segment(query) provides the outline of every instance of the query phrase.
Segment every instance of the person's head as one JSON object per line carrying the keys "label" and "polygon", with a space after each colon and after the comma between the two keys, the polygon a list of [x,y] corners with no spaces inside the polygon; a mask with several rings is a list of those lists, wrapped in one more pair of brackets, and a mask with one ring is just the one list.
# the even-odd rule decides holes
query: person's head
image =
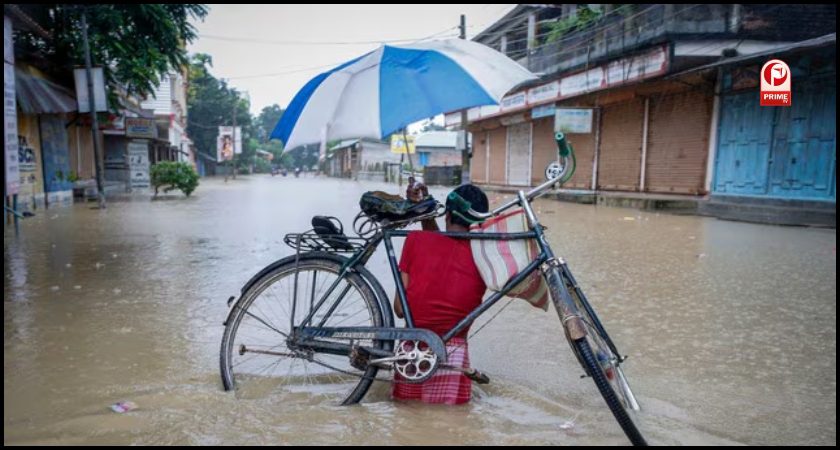
{"label": "person's head", "polygon": [[[477,212],[483,213],[489,211],[489,204],[487,196],[481,189],[474,185],[470,184],[465,184],[452,191],[470,204],[470,208]],[[447,198],[446,205],[446,225],[447,231],[463,231],[468,230],[471,223],[465,220],[457,214],[453,214],[453,211],[458,211],[457,205],[449,198]]]}

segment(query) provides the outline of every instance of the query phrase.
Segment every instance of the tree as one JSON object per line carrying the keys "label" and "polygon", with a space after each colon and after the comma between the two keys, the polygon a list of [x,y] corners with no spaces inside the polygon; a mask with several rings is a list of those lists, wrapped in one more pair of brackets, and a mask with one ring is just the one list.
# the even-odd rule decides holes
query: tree
{"label": "tree", "polygon": [[237,126],[242,128],[243,154],[236,157],[238,167],[250,165],[256,150],[256,143],[250,140],[256,136],[253,126],[254,121],[249,111],[250,103],[237,90],[230,88],[224,80],[217,79],[208,71],[212,64],[212,58],[205,54],[197,54],[192,57],[189,67],[190,86],[187,95],[189,116],[188,133],[199,151],[212,155],[216,154],[216,142],[218,135],[218,126],[232,126],[232,116],[235,108]]}
{"label": "tree", "polygon": [[83,13],[87,14],[91,52],[94,64],[103,67],[108,87],[110,104],[116,109],[118,88],[123,87],[128,94],[144,98],[152,95],[162,76],[171,70],[184,67],[188,62],[185,46],[198,36],[189,19],[203,19],[208,11],[206,6],[198,4],[97,4],[81,5],[59,4],[18,4],[22,9],[36,19],[40,26],[50,34],[51,38],[46,39],[35,33],[24,29],[16,30],[16,45],[24,52],[41,55],[51,63],[43,68],[59,78],[73,72],[73,68],[83,64],[84,60],[81,19]]}
{"label": "tree", "polygon": [[424,121],[420,130],[420,133],[423,133],[433,131],[442,131],[446,130],[445,126],[437,124],[431,119],[428,119]]}
{"label": "tree", "polygon": [[275,104],[263,108],[260,114],[257,118],[257,131],[260,141],[263,143],[269,142],[269,137],[272,132],[283,115],[284,111],[279,105]]}

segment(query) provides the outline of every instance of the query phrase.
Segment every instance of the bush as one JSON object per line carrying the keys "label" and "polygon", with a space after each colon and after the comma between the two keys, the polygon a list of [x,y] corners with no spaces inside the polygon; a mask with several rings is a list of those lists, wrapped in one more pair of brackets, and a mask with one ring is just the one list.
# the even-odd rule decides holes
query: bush
{"label": "bush", "polygon": [[187,197],[195,190],[199,183],[199,176],[193,167],[187,163],[181,162],[164,161],[156,164],[151,168],[151,183],[155,189],[155,196],[157,196],[159,189],[164,186],[164,192],[168,192],[179,188]]}
{"label": "bush", "polygon": [[271,173],[272,163],[262,158],[257,158],[254,163],[254,169],[256,173]]}

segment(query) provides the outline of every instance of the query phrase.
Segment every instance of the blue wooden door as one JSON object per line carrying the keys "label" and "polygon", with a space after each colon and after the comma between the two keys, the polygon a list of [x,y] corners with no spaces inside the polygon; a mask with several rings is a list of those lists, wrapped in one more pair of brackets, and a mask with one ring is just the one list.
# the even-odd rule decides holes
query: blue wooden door
{"label": "blue wooden door", "polygon": [[755,91],[723,96],[720,110],[719,141],[715,165],[715,174],[713,190],[716,193],[746,195],[766,195],[768,186],[768,166],[770,154],[774,112],[775,108],[759,107],[758,95]]}
{"label": "blue wooden door", "polygon": [[791,108],[776,108],[776,120],[770,166],[769,194],[774,197],[805,199],[833,199],[835,194],[834,186],[836,177],[836,87],[823,84],[803,83],[794,87]]}
{"label": "blue wooden door", "polygon": [[41,146],[43,161],[45,192],[54,192],[72,190],[72,184],[69,180],[70,174],[70,166],[68,137],[64,122],[59,115],[43,115],[39,117],[40,123]]}

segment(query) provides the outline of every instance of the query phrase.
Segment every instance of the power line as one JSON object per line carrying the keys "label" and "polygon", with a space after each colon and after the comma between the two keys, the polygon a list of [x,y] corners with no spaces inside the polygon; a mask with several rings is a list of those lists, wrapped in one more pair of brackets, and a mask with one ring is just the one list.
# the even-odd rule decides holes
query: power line
{"label": "power line", "polygon": [[341,61],[333,63],[315,66],[301,68],[294,70],[271,73],[256,75],[251,75],[232,77],[227,77],[228,80],[236,80],[249,79],[271,77],[280,76],[304,72],[320,69],[331,68],[337,66],[347,61]]}
{"label": "power line", "polygon": [[286,41],[280,40],[271,40],[245,37],[223,36],[207,34],[201,34],[200,37],[210,39],[235,42],[240,42],[273,45],[363,45],[393,43],[410,43],[431,38],[453,30],[458,27],[451,27],[425,37],[384,40],[352,41],[300,41],[290,40]]}
{"label": "power line", "polygon": [[[236,80],[260,78],[281,76],[315,70],[335,67],[346,62],[347,60],[332,63],[292,69],[295,66],[289,66],[285,67],[293,70],[254,75],[246,75],[242,76],[226,77],[229,80]],[[388,43],[405,42],[410,43],[419,42],[434,38],[445,38],[454,37],[458,35],[449,35],[443,36],[443,34],[451,31],[459,27],[454,26],[418,39],[391,41],[372,41],[369,43]],[[317,43],[316,45],[326,44],[328,43]],[[354,46],[361,43],[353,43]],[[279,44],[279,41],[274,42]]]}

